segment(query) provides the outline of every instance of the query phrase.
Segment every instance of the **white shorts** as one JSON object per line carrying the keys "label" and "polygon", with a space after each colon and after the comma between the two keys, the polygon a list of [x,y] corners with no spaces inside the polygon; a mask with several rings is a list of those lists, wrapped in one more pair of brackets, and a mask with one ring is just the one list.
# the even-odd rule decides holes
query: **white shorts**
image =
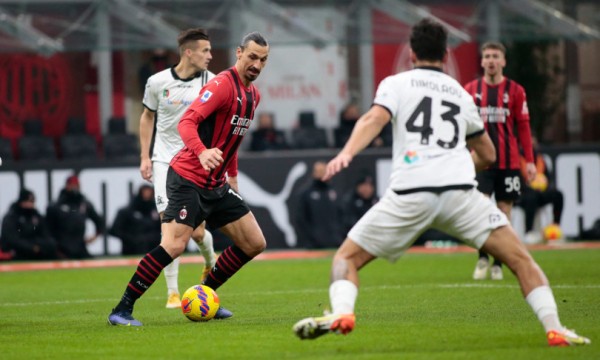
{"label": "white shorts", "polygon": [[355,225],[349,232],[348,237],[363,249],[373,255],[394,262],[410,247],[423,232],[429,228],[433,228],[446,233],[459,239],[468,245],[479,249],[485,242],[493,229],[509,224],[507,217],[501,212],[491,200],[475,189],[469,190],[451,190],[438,194],[430,192],[419,192],[403,195],[399,195],[388,189],[382,199],[369,210]]}
{"label": "white shorts", "polygon": [[163,213],[168,205],[168,200],[166,190],[167,173],[169,168],[169,164],[161,162],[153,161],[153,183],[154,187],[156,208],[159,213]]}

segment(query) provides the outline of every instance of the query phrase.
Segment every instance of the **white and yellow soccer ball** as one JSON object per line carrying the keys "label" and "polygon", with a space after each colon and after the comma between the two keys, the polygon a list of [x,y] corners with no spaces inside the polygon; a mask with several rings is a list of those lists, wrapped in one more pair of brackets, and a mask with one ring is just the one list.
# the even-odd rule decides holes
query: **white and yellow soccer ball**
{"label": "white and yellow soccer ball", "polygon": [[219,298],[216,292],[210,287],[203,285],[194,285],[185,291],[181,300],[181,306],[183,314],[190,320],[195,321],[207,321],[213,318],[219,308],[220,304]]}
{"label": "white and yellow soccer ball", "polygon": [[543,236],[545,240],[550,242],[552,241],[556,241],[562,239],[563,235],[562,231],[559,225],[555,224],[550,224],[543,229]]}

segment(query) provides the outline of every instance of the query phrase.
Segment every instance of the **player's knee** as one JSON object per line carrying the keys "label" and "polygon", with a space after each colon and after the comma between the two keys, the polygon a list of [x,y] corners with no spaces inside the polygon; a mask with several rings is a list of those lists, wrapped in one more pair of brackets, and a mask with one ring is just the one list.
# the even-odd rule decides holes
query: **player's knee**
{"label": "player's knee", "polygon": [[253,257],[258,255],[263,252],[266,248],[266,241],[263,236],[260,238],[256,238],[249,242],[248,250],[250,253],[246,254]]}
{"label": "player's knee", "polygon": [[192,238],[196,243],[201,244],[203,243],[204,235],[205,237],[205,232],[204,228],[196,228],[192,234]]}
{"label": "player's knee", "polygon": [[161,246],[171,255],[171,257],[175,258],[181,255],[185,251],[190,235],[189,237],[189,233],[187,236],[183,236],[175,237],[170,239],[165,237],[161,242]]}

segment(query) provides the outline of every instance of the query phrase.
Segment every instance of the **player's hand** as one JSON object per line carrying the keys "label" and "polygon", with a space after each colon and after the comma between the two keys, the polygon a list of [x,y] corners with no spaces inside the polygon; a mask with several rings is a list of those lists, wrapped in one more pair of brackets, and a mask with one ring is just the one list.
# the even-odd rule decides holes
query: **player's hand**
{"label": "player's hand", "polygon": [[202,152],[198,157],[201,164],[205,171],[209,171],[214,169],[223,163],[222,152],[219,148],[210,148],[212,149],[207,149]]}
{"label": "player's hand", "polygon": [[348,167],[354,156],[344,153],[340,153],[333,159],[328,163],[325,174],[321,180],[326,181],[330,180],[331,178],[342,170]]}
{"label": "player's hand", "polygon": [[536,167],[534,163],[527,163],[526,166],[526,168],[527,182],[530,183],[535,179],[537,171]]}
{"label": "player's hand", "polygon": [[152,180],[152,162],[150,158],[146,158],[148,159],[143,159],[141,160],[140,169],[141,176],[146,180],[151,182]]}

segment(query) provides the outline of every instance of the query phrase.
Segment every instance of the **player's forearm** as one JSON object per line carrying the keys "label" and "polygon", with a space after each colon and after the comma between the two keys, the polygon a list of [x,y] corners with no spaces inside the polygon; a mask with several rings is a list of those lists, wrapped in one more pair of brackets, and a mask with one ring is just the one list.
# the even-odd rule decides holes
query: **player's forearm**
{"label": "player's forearm", "polygon": [[367,113],[357,121],[350,137],[343,149],[342,152],[354,156],[363,150],[380,134],[385,124],[380,122],[373,116],[371,116]]}
{"label": "player's forearm", "polygon": [[232,176],[234,177],[229,177],[228,180],[227,180],[231,188],[235,191],[239,193],[238,180],[237,176]]}
{"label": "player's forearm", "polygon": [[180,121],[178,125],[178,130],[183,141],[186,147],[192,150],[193,153],[197,156],[199,156],[201,152],[207,149],[201,140],[198,134],[198,129],[199,119],[197,118],[199,114],[192,110],[188,110],[183,116]]}
{"label": "player's forearm", "polygon": [[141,159],[145,159],[150,157],[150,146],[153,129],[154,121],[153,117],[150,116],[144,112],[140,119],[140,128],[139,132],[140,142],[140,151],[141,151],[140,155]]}

